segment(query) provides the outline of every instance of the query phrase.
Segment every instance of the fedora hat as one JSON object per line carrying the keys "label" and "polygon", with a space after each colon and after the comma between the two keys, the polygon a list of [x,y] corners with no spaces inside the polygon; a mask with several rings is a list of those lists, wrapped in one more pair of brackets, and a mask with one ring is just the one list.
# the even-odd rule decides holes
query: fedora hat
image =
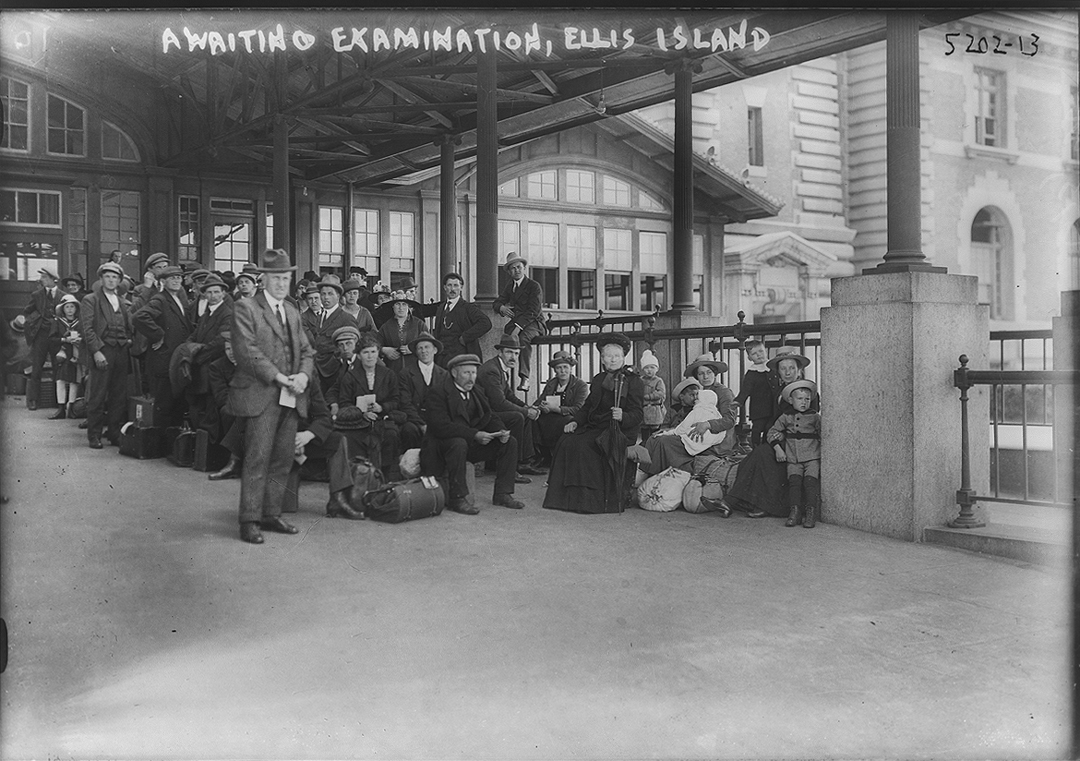
{"label": "fedora hat", "polygon": [[292,264],[288,253],[283,249],[267,249],[262,255],[258,271],[265,273],[279,273],[292,272],[297,270],[297,266]]}
{"label": "fedora hat", "polygon": [[451,370],[456,367],[462,365],[470,365],[479,366],[482,364],[480,358],[474,354],[460,354],[450,359],[447,363],[447,369]]}
{"label": "fedora hat", "polygon": [[577,361],[569,352],[560,350],[554,353],[551,359],[548,363],[549,367],[553,369],[557,364],[567,364],[572,367],[577,366]]}
{"label": "fedora hat", "polygon": [[80,306],[79,301],[71,294],[64,294],[58,302],[54,310],[56,317],[63,317],[63,307],[67,304],[71,303],[76,305],[77,309]]}
{"label": "fedora hat", "polygon": [[216,274],[211,273],[200,285],[200,292],[204,293],[211,287],[216,286],[220,287],[225,291],[230,290],[227,285],[224,279]]}
{"label": "fedora hat", "polygon": [[680,395],[689,388],[694,387],[701,388],[701,384],[696,378],[690,377],[679,382],[673,389],[671,393],[671,396],[674,401],[678,401]]}
{"label": "fedora hat", "polygon": [[629,353],[632,344],[629,338],[624,333],[610,333],[603,335],[596,340],[596,348],[601,351],[604,346],[613,344],[620,346],[623,350],[624,354]]}
{"label": "fedora hat", "polygon": [[509,252],[503,266],[507,268],[513,264],[519,262],[527,266],[528,264],[527,259],[523,256],[515,252]]}
{"label": "fedora hat", "polygon": [[167,254],[161,252],[160,251],[149,256],[145,264],[145,269],[149,270],[157,264],[160,263],[164,263],[168,264],[169,260]]}
{"label": "fedora hat", "polygon": [[97,274],[100,278],[105,272],[111,272],[122,278],[124,277],[124,271],[120,265],[113,262],[104,262],[97,268]]}
{"label": "fedora hat", "polygon": [[316,284],[320,291],[325,287],[332,287],[339,295],[343,295],[344,289],[338,276],[331,274],[327,274]]}
{"label": "fedora hat", "polygon": [[319,296],[319,289],[317,284],[310,284],[304,291],[303,295],[305,299],[313,295],[315,296]]}
{"label": "fedora hat", "polygon": [[499,342],[495,346],[496,349],[521,349],[521,345],[519,340],[515,334],[503,333],[500,338]]}
{"label": "fedora hat", "polygon": [[418,284],[416,282],[411,276],[407,276],[398,283],[396,290],[405,291],[414,288],[418,288]]}
{"label": "fedora hat", "polygon": [[798,364],[800,369],[804,369],[809,366],[810,362],[809,358],[796,352],[793,347],[782,347],[779,353],[766,363],[771,370],[776,371],[781,360],[788,359],[795,360]]}
{"label": "fedora hat", "polygon": [[361,284],[358,279],[351,278],[344,281],[343,285],[343,292],[355,291],[359,291],[361,287]]}
{"label": "fedora hat", "polygon": [[350,325],[346,325],[335,330],[332,335],[332,340],[335,344],[340,340],[350,338],[359,341],[360,337],[360,333],[358,329]]}
{"label": "fedora hat", "polygon": [[14,333],[24,334],[26,318],[24,314],[19,314],[9,322],[9,326]]}
{"label": "fedora hat", "polygon": [[427,332],[421,332],[418,336],[407,344],[410,351],[414,354],[416,354],[416,348],[419,343],[425,341],[433,344],[437,353],[443,351],[443,344],[431,334]]}
{"label": "fedora hat", "polygon": [[729,370],[725,361],[715,359],[713,354],[709,353],[702,353],[684,370],[684,377],[693,377],[698,369],[703,366],[710,367],[717,376]]}
{"label": "fedora hat", "polygon": [[781,397],[784,402],[791,404],[791,395],[793,391],[802,388],[810,389],[812,396],[817,394],[817,386],[813,381],[805,380],[797,380],[785,385],[781,391]]}
{"label": "fedora hat", "polygon": [[364,412],[354,405],[341,407],[334,421],[334,430],[355,430],[370,427],[372,422],[364,416]]}

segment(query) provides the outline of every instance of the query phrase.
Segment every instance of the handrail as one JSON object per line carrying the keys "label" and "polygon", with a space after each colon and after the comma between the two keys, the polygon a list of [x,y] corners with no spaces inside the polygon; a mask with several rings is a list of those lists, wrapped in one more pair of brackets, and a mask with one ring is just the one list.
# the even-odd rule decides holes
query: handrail
{"label": "handrail", "polygon": [[989,336],[991,341],[1017,340],[1034,339],[1053,339],[1053,332],[1051,329],[1029,329],[1025,330],[1004,330],[990,331]]}

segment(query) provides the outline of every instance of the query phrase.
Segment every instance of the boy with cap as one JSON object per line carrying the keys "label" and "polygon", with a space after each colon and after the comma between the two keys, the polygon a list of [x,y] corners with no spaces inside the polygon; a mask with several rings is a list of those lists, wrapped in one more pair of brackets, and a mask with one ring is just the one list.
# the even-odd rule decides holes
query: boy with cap
{"label": "boy with cap", "polygon": [[801,505],[805,510],[801,525],[807,528],[814,528],[816,513],[820,505],[820,441],[821,421],[819,413],[810,411],[811,403],[817,391],[816,383],[806,380],[798,380],[786,385],[781,392],[782,400],[792,406],[793,410],[780,415],[769,430],[766,438],[769,444],[782,444],[784,449],[777,451],[777,460],[787,464],[790,513],[785,525],[791,527],[798,525]]}
{"label": "boy with cap", "polygon": [[127,409],[128,348],[134,333],[129,307],[117,292],[124,271],[117,263],[105,262],[97,270],[99,281],[82,301],[80,312],[80,331],[87,349],[91,353],[87,424],[89,447],[101,450],[103,426],[110,443],[119,444],[120,429],[125,421]]}

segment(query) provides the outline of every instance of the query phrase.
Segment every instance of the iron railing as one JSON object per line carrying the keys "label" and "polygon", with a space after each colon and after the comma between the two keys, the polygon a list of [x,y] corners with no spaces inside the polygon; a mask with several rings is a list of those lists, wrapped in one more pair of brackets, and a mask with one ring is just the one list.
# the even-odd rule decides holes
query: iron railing
{"label": "iron railing", "polygon": [[[973,507],[978,501],[1062,507],[1071,507],[1062,494],[1053,443],[1053,414],[1046,414],[1052,407],[1052,400],[1047,403],[1045,390],[1060,386],[1075,386],[1080,378],[1080,370],[970,370],[967,355],[960,355],[960,368],[954,371],[954,385],[960,389],[962,449],[961,458],[961,486],[957,493],[957,503],[960,508],[959,517],[948,525],[961,528],[971,528],[985,525],[975,517]],[[967,390],[976,385],[986,385],[991,387],[991,477],[990,494],[978,495],[971,486],[970,471],[968,403]],[[1006,433],[1019,435],[1020,472],[1019,491],[1004,491],[1002,477],[1003,461],[1007,452],[1017,451],[1016,447],[1006,446]],[[1030,387],[1044,389],[1043,398],[1033,406],[1042,408],[1038,424],[1029,420],[1031,400],[1027,392]],[[1008,411],[1005,399],[1017,396],[1005,393],[1005,388],[1020,388],[1017,410]],[[1042,487],[1039,494],[1033,494],[1032,464],[1045,471],[1044,478],[1034,479]],[[1014,413],[1019,419],[1017,424],[1009,421]],[[1032,457],[1035,452],[1045,453],[1041,458]]]}

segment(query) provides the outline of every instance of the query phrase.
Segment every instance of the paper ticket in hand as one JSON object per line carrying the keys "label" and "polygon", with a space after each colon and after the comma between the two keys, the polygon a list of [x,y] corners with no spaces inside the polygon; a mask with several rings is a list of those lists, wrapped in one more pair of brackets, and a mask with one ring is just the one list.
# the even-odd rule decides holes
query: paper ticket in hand
{"label": "paper ticket in hand", "polygon": [[548,406],[558,409],[561,405],[561,397],[558,395],[549,395],[544,398]]}
{"label": "paper ticket in hand", "polygon": [[364,394],[356,397],[356,406],[362,411],[368,411],[371,406],[376,403],[376,398],[374,394]]}
{"label": "paper ticket in hand", "polygon": [[282,387],[280,390],[279,399],[279,406],[290,408],[295,408],[297,403],[296,400],[297,399],[296,394],[292,392],[292,390],[286,387]]}

